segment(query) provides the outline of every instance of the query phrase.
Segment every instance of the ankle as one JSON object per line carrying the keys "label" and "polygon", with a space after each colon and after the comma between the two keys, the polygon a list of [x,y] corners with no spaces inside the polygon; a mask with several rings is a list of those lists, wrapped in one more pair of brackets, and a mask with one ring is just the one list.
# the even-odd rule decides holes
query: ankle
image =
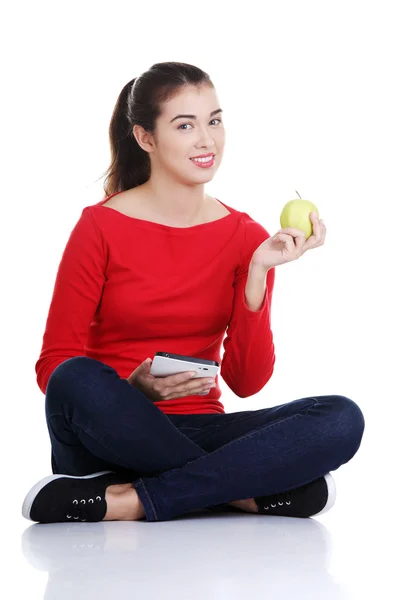
{"label": "ankle", "polygon": [[248,499],[246,499],[234,501],[229,502],[229,504],[246,512],[257,513],[258,513],[258,507],[253,497]]}
{"label": "ankle", "polygon": [[103,520],[139,520],[145,518],[145,512],[142,504],[136,491],[133,487],[131,483],[123,484],[111,485],[107,487],[105,497],[107,508],[106,514]]}

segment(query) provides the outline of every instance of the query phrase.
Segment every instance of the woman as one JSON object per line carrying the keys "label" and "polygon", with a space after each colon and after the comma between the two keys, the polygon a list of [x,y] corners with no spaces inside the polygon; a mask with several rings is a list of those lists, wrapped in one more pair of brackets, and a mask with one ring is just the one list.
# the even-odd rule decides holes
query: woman
{"label": "woman", "polygon": [[84,209],[69,238],[60,263],[36,370],[38,385],[45,395],[45,409],[52,450],[52,474],[35,484],[24,499],[23,516],[37,522],[124,520],[164,521],[198,509],[228,510],[306,518],[329,510],[335,501],[335,485],[330,472],[351,459],[359,448],[364,429],[364,416],[355,402],[344,396],[307,397],[275,407],[225,414],[217,378],[211,382],[204,378],[191,380],[188,372],[164,378],[150,376],[151,356],[162,351],[219,361],[223,380],[238,397],[245,398],[259,392],[272,376],[275,359],[270,313],[276,266],[301,258],[305,251],[323,245],[326,231],[323,221],[310,214],[314,233],[307,241],[302,231],[287,227],[271,237],[264,227],[247,215],[204,193],[204,185],[211,180],[221,162],[225,141],[222,110],[208,74],[191,65],[170,62],[156,64],[124,87],[115,107],[109,129],[112,158],[105,184],[106,199]]}

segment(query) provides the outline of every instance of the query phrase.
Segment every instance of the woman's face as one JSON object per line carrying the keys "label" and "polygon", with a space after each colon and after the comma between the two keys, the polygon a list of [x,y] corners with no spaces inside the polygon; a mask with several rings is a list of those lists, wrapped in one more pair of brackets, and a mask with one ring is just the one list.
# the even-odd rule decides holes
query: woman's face
{"label": "woman's face", "polygon": [[[221,112],[211,114],[221,108],[214,88],[207,86],[199,88],[193,86],[180,91],[176,96],[164,105],[162,114],[158,118],[155,133],[151,145],[143,148],[150,152],[151,170],[160,169],[171,174],[177,179],[186,183],[205,183],[211,180],[216,172],[221,162],[225,143],[225,131]],[[214,165],[207,168],[198,167],[190,158],[209,153],[215,154]],[[176,118],[179,115],[193,115],[189,116]]]}

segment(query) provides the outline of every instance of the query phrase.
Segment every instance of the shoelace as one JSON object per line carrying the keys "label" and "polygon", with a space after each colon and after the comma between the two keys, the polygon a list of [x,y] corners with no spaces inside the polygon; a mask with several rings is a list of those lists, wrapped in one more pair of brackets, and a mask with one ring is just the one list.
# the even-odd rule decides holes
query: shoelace
{"label": "shoelace", "polygon": [[286,491],[281,493],[275,494],[269,497],[270,499],[270,504],[262,507],[267,511],[270,507],[274,509],[277,505],[279,506],[283,506],[284,504],[289,505],[291,504],[291,493],[290,491]]}
{"label": "shoelace", "polygon": [[95,501],[101,501],[101,496],[96,496],[96,499],[90,498],[87,501],[84,499],[79,500],[75,498],[72,502],[73,508],[74,510],[70,512],[75,512],[75,516],[73,513],[72,515],[68,514],[66,515],[67,519],[71,519],[85,521],[87,520],[91,507]]}

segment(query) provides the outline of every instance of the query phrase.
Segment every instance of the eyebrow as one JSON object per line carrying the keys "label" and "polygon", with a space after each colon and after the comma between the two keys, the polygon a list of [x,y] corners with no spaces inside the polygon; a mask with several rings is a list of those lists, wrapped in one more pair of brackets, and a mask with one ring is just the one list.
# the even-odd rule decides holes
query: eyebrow
{"label": "eyebrow", "polygon": [[[176,116],[170,121],[171,123],[177,119],[182,118],[184,118],[197,119],[196,115],[184,114],[180,114]],[[210,117],[218,113],[222,113],[224,111],[220,108],[215,110],[210,113]]]}

